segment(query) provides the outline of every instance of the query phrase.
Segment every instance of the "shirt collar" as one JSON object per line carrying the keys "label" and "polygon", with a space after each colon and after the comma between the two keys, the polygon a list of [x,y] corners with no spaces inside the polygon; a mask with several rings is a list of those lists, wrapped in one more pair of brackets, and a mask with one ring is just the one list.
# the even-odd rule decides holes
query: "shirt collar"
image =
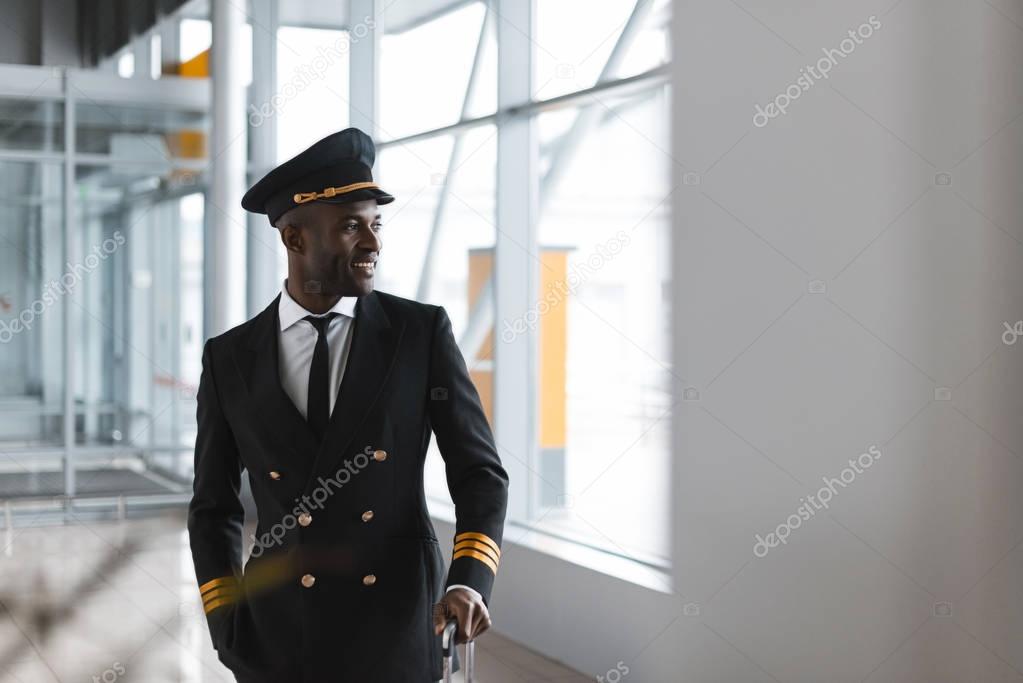
{"label": "shirt collar", "polygon": [[[291,297],[287,289],[287,277],[282,286],[278,310],[281,331],[285,330],[308,315],[327,315],[325,314],[314,314],[304,308]],[[342,314],[351,318],[355,318],[355,307],[358,297],[350,296],[343,296],[338,301],[328,312],[334,312]]]}

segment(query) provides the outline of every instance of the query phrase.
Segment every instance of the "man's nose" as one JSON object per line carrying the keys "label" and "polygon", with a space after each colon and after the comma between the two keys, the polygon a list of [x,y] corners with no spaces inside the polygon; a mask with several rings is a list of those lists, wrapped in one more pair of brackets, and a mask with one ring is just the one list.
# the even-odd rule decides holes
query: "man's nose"
{"label": "man's nose", "polygon": [[363,231],[359,243],[359,247],[368,251],[377,252],[382,248],[382,241],[379,234],[371,228]]}

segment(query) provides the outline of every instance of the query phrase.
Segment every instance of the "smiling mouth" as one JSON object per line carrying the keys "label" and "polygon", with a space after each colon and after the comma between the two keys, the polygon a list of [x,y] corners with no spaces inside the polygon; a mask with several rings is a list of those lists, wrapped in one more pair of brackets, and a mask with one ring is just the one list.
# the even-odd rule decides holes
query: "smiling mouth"
{"label": "smiling mouth", "polygon": [[353,268],[364,273],[371,274],[375,272],[375,261],[365,261],[352,262],[352,266]]}

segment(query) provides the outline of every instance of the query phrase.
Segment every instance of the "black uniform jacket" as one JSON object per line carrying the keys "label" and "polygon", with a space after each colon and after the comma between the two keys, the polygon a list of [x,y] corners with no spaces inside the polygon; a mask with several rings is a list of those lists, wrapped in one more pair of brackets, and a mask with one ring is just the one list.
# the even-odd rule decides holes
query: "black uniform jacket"
{"label": "black uniform jacket", "polygon": [[[191,551],[211,637],[222,662],[244,683],[426,682],[441,679],[440,641],[433,633],[432,607],[449,584],[468,584],[488,601],[499,563],[508,480],[497,453],[493,436],[443,307],[424,304],[375,291],[358,299],[350,355],[323,444],[317,444],[305,421],[280,385],[278,370],[278,297],[260,315],[205,343],[198,397],[194,488],[188,518]],[[445,577],[442,553],[425,504],[422,470],[432,431],[436,436],[457,518],[452,560]],[[247,471],[258,517],[255,535],[243,540],[244,511],[239,495],[242,472]],[[252,550],[243,566],[243,546]]]}

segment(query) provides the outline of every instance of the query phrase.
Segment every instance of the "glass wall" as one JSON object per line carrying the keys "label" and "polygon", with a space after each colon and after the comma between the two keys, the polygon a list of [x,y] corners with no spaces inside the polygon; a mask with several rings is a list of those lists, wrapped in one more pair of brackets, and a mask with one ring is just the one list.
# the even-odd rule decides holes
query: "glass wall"
{"label": "glass wall", "polygon": [[[670,10],[670,0],[615,0],[608,2],[594,3],[583,0],[536,0],[536,16],[534,93],[536,99],[543,100],[593,86],[598,83],[633,76],[667,63],[670,58],[667,20]],[[625,34],[626,42],[620,41]]]}
{"label": "glass wall", "polygon": [[[465,106],[469,117],[492,113],[496,107],[497,63],[496,42],[492,25],[483,26],[486,11],[483,2],[470,2],[409,29],[385,35],[381,41],[380,93],[381,107],[378,125],[382,139],[387,140],[420,133],[453,124],[460,120]],[[477,51],[479,55],[477,80],[466,104],[467,91]]]}
{"label": "glass wall", "polygon": [[[0,108],[0,161],[0,191],[8,209],[0,219],[0,229],[6,248],[0,251],[0,414],[2,441],[0,493],[18,506],[50,506],[56,497],[75,496],[67,511],[74,512],[81,501],[157,495],[186,500],[190,483],[195,404],[202,333],[202,211],[194,214],[208,128],[205,84],[171,77],[127,88],[117,75],[72,70],[58,80],[59,94],[43,98],[23,97],[21,107]],[[0,79],[0,91],[27,78],[24,66]],[[72,364],[65,369],[65,353],[71,353]]]}
{"label": "glass wall", "polygon": [[[449,132],[436,130],[470,116],[492,112],[496,104],[496,44],[492,21],[487,20],[484,2],[471,2],[399,32],[389,33],[381,38],[380,117],[380,137],[384,140],[376,171],[382,185],[397,198],[384,212],[384,244],[377,286],[384,291],[445,307],[487,412],[492,420],[492,335],[467,336],[479,323],[493,318],[493,297],[486,285],[492,273],[495,241],[496,127],[485,125]],[[427,492],[435,501],[448,499],[443,463],[433,441],[425,472]],[[422,136],[411,142],[400,139],[410,135]]]}
{"label": "glass wall", "polygon": [[[527,463],[527,481],[513,481],[511,495],[525,499],[512,507],[510,538],[524,538],[515,527],[590,546],[661,569],[669,562],[671,381],[673,376],[669,354],[669,198],[673,164],[668,154],[669,92],[661,69],[669,58],[667,36],[670,2],[623,0],[598,4],[563,0],[535,0],[532,101],[498,114],[497,123],[472,119],[497,112],[497,30],[484,2],[469,2],[394,29],[381,40],[379,128],[384,142],[378,170],[381,181],[398,199],[385,213],[385,243],[377,285],[383,290],[445,306],[490,418],[502,388],[494,385],[495,317],[492,277],[499,229],[513,249],[526,249],[536,267],[520,274],[536,293],[535,375],[523,374],[536,423],[534,454],[501,452],[511,462]],[[535,233],[525,224],[497,225],[497,176],[529,165],[497,156],[498,127],[519,119],[532,120],[532,147],[538,180]],[[431,452],[427,468],[427,490],[435,507],[449,500],[439,453]]]}
{"label": "glass wall", "polygon": [[15,150],[60,151],[64,146],[63,108],[58,100],[48,99],[27,99],[20,97],[0,97],[0,149]]}
{"label": "glass wall", "polygon": [[63,169],[59,163],[0,160],[0,192],[6,207],[0,216],[0,237],[4,246],[0,252],[0,411],[6,466],[16,467],[23,459],[11,454],[10,449],[56,445],[60,443],[64,411],[64,353],[63,292],[74,285],[75,274],[67,272],[61,260]]}
{"label": "glass wall", "polygon": [[98,264],[82,285],[82,305],[75,310],[75,328],[81,330],[75,385],[86,401],[82,443],[122,448],[145,448],[144,467],[184,478],[191,474],[190,448],[194,442],[195,393],[201,368],[203,211],[201,194],[194,194],[190,180],[176,187],[172,178],[179,171],[163,172],[137,165],[115,164],[79,166],[76,173],[77,224],[82,236],[81,248],[87,262]]}
{"label": "glass wall", "polygon": [[[671,402],[669,229],[670,160],[666,155],[670,99],[665,85],[625,98],[615,98],[538,116],[537,128],[542,150],[539,237],[544,259],[541,266],[542,296],[552,303],[540,322],[540,385],[537,389],[540,436],[540,474],[544,476],[540,524],[546,528],[655,562],[670,557],[668,542]],[[571,150],[561,146],[578,123],[585,120],[598,108],[590,129]]]}
{"label": "glass wall", "polygon": [[[526,522],[537,528],[658,567],[669,563],[671,379],[670,341],[670,179],[674,175],[669,150],[670,97],[663,79],[650,78],[622,93],[610,87],[617,81],[660,66],[668,60],[667,31],[670,3],[632,0],[594,4],[562,0],[537,0],[534,93],[538,100],[581,93],[567,106],[541,109],[534,122],[539,152],[538,238],[540,315],[537,338],[538,373],[535,389],[538,438],[535,475],[539,501]],[[571,19],[586,15],[586,23]]]}

